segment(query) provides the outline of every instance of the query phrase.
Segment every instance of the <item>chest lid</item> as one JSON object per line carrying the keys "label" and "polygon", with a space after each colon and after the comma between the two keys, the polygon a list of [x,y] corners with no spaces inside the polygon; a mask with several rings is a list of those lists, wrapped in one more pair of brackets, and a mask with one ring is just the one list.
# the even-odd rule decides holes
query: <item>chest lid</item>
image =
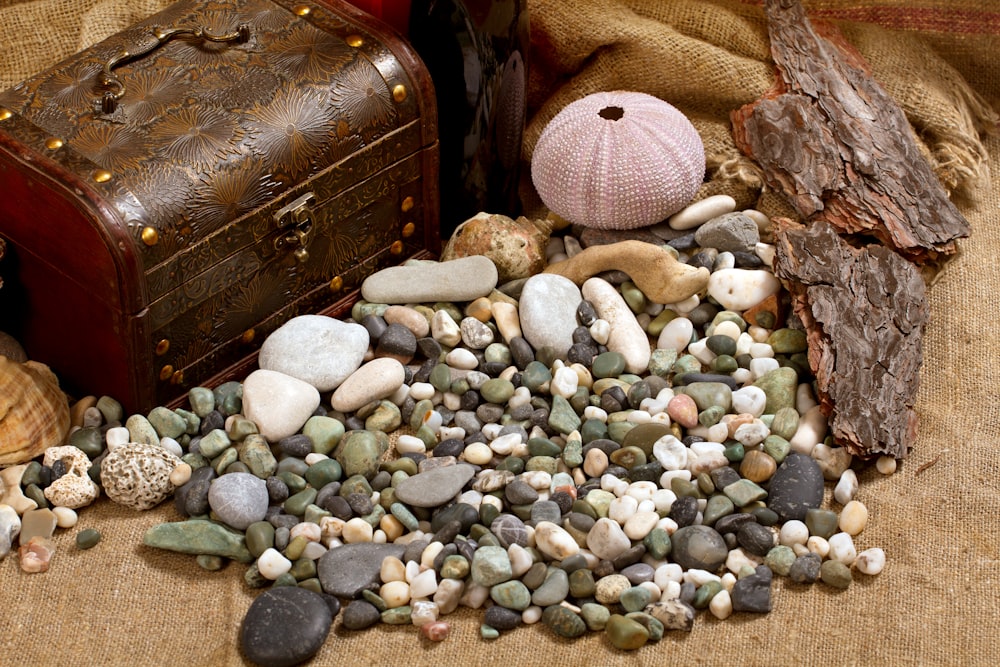
{"label": "chest lid", "polygon": [[1,94],[0,105],[14,113],[1,128],[89,186],[115,219],[105,221],[112,246],[133,245],[137,273],[148,272],[177,254],[191,254],[200,243],[232,222],[274,201],[279,209],[284,192],[326,170],[346,188],[367,175],[354,168],[335,168],[357,152],[372,153],[372,160],[352,163],[371,173],[436,141],[436,114],[431,102],[433,88],[417,57],[397,35],[388,45],[380,25],[344,3],[296,4],[280,0],[182,1]]}

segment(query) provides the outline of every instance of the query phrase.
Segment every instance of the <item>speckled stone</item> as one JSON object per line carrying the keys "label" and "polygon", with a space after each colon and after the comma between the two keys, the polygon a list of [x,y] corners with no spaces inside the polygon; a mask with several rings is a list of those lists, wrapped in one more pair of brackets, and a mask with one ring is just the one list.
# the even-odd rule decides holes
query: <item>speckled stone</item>
{"label": "speckled stone", "polygon": [[571,610],[561,605],[553,605],[546,608],[542,615],[542,622],[554,632],[561,637],[572,639],[583,635],[587,630],[587,626],[582,617]]}
{"label": "speckled stone", "polygon": [[786,457],[773,476],[769,485],[768,507],[779,515],[780,521],[801,520],[805,518],[807,510],[819,507],[822,503],[824,487],[824,478],[819,465],[809,456],[797,453],[791,453]]}
{"label": "speckled stone", "polygon": [[679,599],[668,600],[656,602],[646,607],[645,611],[662,623],[665,630],[681,630],[689,632],[693,629],[695,610],[690,604]]}
{"label": "speckled stone", "polygon": [[288,667],[302,663],[312,657],[320,648],[327,638],[333,619],[330,607],[322,595],[301,587],[289,586],[272,587],[260,594],[250,606],[243,620],[240,631],[240,646],[247,658],[253,663],[267,667]]}

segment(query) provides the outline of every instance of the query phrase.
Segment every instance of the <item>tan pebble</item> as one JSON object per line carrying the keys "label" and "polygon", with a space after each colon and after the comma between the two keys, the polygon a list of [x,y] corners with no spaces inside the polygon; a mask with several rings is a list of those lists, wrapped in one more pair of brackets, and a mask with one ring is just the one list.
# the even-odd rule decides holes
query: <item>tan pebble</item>
{"label": "tan pebble", "polygon": [[430,324],[428,319],[422,314],[413,308],[407,306],[397,305],[389,305],[383,314],[383,318],[387,324],[400,324],[409,330],[418,338],[422,338],[428,336],[430,331]]}
{"label": "tan pebble", "polygon": [[394,516],[390,514],[385,514],[380,520],[379,528],[385,533],[387,541],[393,542],[401,536],[405,532],[405,528],[401,522]]}
{"label": "tan pebble", "polygon": [[29,511],[37,508],[37,502],[24,495],[20,485],[21,479],[28,464],[19,464],[0,470],[0,488],[3,492],[0,503],[11,507],[20,516]]}
{"label": "tan pebble", "polygon": [[484,296],[474,300],[466,306],[464,313],[467,317],[472,317],[479,321],[484,323],[489,321],[492,317],[492,304],[489,298]]}
{"label": "tan pebble", "polygon": [[89,408],[96,408],[98,400],[97,396],[90,395],[80,399],[70,407],[70,425],[80,427],[84,426],[85,414]]}
{"label": "tan pebble", "polygon": [[607,454],[598,448],[594,447],[587,452],[583,464],[583,471],[592,478],[599,478],[605,471],[609,464],[609,460]]}
{"label": "tan pebble", "polygon": [[191,466],[187,462],[183,462],[174,467],[168,477],[170,483],[177,487],[179,487],[188,482],[191,476],[192,472]]}
{"label": "tan pebble", "polygon": [[741,426],[753,423],[755,418],[751,413],[741,413],[739,414],[727,414],[722,417],[722,422],[726,424],[728,429],[728,437],[734,440],[737,429]]}
{"label": "tan pebble", "polygon": [[356,517],[346,522],[343,527],[342,536],[344,543],[358,543],[371,542],[373,537],[374,529],[366,520]]}
{"label": "tan pebble", "polygon": [[855,500],[851,500],[845,505],[840,514],[838,521],[838,525],[842,531],[852,536],[860,534],[866,527],[868,519],[868,509],[862,502]]}
{"label": "tan pebble", "polygon": [[20,565],[23,572],[30,573],[35,573],[44,572],[48,570],[55,547],[49,539],[41,536],[35,536],[19,547],[19,551]]}
{"label": "tan pebble", "polygon": [[382,585],[379,590],[379,594],[389,608],[393,608],[400,607],[407,604],[410,600],[410,585],[405,581],[391,581]]}
{"label": "tan pebble", "polygon": [[892,475],[896,470],[897,466],[897,462],[895,458],[890,456],[880,456],[876,462],[876,469],[884,475]]}
{"label": "tan pebble", "polygon": [[830,551],[829,542],[824,538],[815,535],[808,538],[806,545],[808,551],[817,554],[822,558],[826,558]]}
{"label": "tan pebble", "polygon": [[837,446],[832,447],[822,443],[817,443],[811,452],[811,456],[819,465],[823,473],[825,481],[838,481],[843,473],[850,467],[852,460],[852,456],[849,451],[845,448]]}
{"label": "tan pebble", "polygon": [[505,341],[509,343],[512,339],[523,335],[520,324],[518,311],[516,305],[500,301],[494,301],[491,305],[491,313],[499,332]]}
{"label": "tan pebble", "polygon": [[760,450],[751,450],[746,452],[743,460],[740,465],[740,474],[745,478],[755,483],[759,483],[769,480],[775,473],[777,466],[775,459],[765,452]]}
{"label": "tan pebble", "polygon": [[388,583],[394,581],[405,581],[405,566],[401,559],[393,556],[387,556],[382,561],[380,569],[380,578],[383,583]]}

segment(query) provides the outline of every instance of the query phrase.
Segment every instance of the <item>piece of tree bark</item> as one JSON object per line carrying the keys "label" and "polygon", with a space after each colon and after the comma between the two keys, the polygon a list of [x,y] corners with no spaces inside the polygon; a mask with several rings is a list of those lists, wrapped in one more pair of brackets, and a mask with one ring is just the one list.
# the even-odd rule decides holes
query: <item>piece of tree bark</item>
{"label": "piece of tree bark", "polygon": [[844,234],[870,235],[914,261],[922,264],[955,253],[957,239],[969,235],[969,224],[953,204],[918,147],[903,111],[871,76],[862,56],[831,26],[818,30],[809,20],[799,0],[765,0],[772,54],[778,70],[776,85],[761,99],[732,112],[733,132],[737,147],[761,166],[770,185],[784,193],[803,220],[825,220]]}
{"label": "piece of tree bark", "polygon": [[836,442],[863,459],[882,454],[902,459],[916,440],[918,419],[914,410],[922,355],[922,335],[929,316],[925,282],[916,266],[882,245],[874,244],[859,248],[851,247],[827,222],[815,222],[806,226],[781,217],[773,221],[776,241],[774,272],[792,295],[792,306],[807,330],[809,362],[816,378],[817,394]]}

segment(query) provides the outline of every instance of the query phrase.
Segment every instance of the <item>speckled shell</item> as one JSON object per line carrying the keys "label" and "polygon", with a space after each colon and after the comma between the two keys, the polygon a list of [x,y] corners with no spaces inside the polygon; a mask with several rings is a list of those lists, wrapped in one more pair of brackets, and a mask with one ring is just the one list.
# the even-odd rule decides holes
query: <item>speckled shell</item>
{"label": "speckled shell", "polygon": [[18,363],[0,355],[0,467],[27,462],[36,457],[49,447],[62,444],[69,429],[70,419],[68,399],[59,386],[57,378],[47,366],[39,362],[29,361]]}
{"label": "speckled shell", "polygon": [[553,212],[573,223],[601,229],[633,229],[658,223],[688,204],[702,183],[705,171],[704,146],[696,129],[682,113],[667,102],[648,94],[628,91],[594,93],[567,105],[547,124],[536,144],[531,161],[532,181],[543,203]]}

